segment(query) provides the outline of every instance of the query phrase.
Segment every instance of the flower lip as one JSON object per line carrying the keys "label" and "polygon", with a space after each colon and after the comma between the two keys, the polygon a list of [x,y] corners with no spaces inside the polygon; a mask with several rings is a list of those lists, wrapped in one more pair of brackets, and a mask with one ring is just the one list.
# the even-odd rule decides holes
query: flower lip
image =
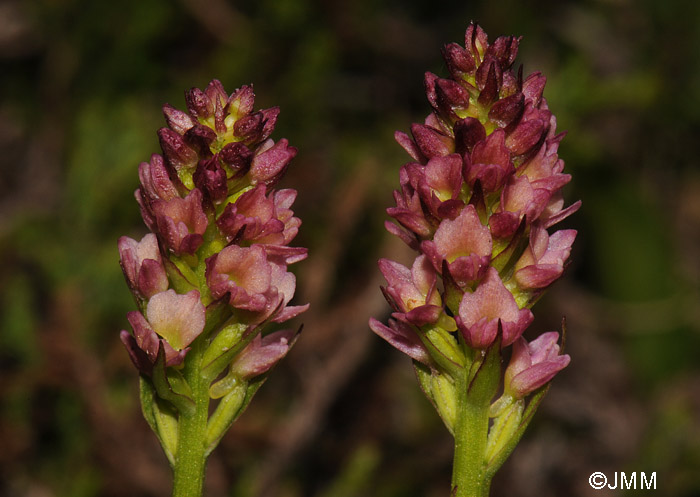
{"label": "flower lip", "polygon": [[455,319],[459,328],[468,344],[472,347],[480,349],[486,348],[492,344],[497,337],[499,321],[503,331],[503,337],[502,346],[510,345],[521,335],[534,318],[532,312],[528,309],[519,309],[511,292],[507,290],[501,280],[497,270],[493,267],[489,267],[484,278],[473,292],[466,292],[462,298],[459,307],[459,312]]}

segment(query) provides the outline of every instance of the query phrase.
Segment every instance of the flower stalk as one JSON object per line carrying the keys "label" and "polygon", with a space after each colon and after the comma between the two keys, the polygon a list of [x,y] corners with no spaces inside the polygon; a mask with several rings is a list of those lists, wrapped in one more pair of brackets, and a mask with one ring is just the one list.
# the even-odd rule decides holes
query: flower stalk
{"label": "flower stalk", "polygon": [[[425,76],[426,93],[433,110],[424,123],[411,125],[411,135],[398,131],[394,137],[413,159],[399,170],[400,188],[393,193],[396,205],[386,211],[394,219],[385,226],[418,254],[411,268],[383,258],[378,264],[389,285],[381,290],[394,311],[387,324],[371,318],[370,328],[413,360],[419,383],[456,440],[451,493],[456,497],[487,497],[492,477],[516,446],[554,376],[570,362],[570,357],[560,352],[558,332],[548,332],[528,343],[522,335],[535,318],[530,308],[562,274],[577,232],[573,230],[548,231],[580,207],[580,201],[565,208],[561,188],[571,180],[557,151],[564,134],[556,134],[556,121],[543,96],[545,78],[539,72],[523,78],[522,70],[512,70],[520,38],[499,36],[492,44],[481,27],[472,23],[466,31],[464,47],[452,42],[442,49],[450,77],[445,79],[428,72]],[[511,360],[503,372],[509,348]]]}
{"label": "flower stalk", "polygon": [[252,87],[244,86],[229,96],[215,79],[203,91],[195,88],[186,93],[187,112],[166,105],[163,109],[168,126],[158,131],[162,152],[139,166],[140,187],[135,194],[144,222],[151,232],[138,241],[123,236],[119,241],[120,263],[139,310],[127,313],[133,332],[121,331],[121,339],[141,376],[141,402],[144,416],[160,441],[174,472],[173,495],[178,497],[202,495],[207,458],[234,421],[243,412],[272,367],[289,351],[299,332],[289,329],[267,332],[268,325],[282,323],[305,311],[308,305],[290,306],[297,282],[287,266],[306,258],[307,249],[289,246],[302,222],[290,210],[297,192],[273,189],[297,152],[284,138],[276,143],[270,138],[280,109],[274,108],[255,111]]}

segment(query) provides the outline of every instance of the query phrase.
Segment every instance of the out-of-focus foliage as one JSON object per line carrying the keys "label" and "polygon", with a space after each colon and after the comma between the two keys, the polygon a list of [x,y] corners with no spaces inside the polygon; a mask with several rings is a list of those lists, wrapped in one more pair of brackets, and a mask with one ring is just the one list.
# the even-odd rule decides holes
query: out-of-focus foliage
{"label": "out-of-focus foliage", "polygon": [[5,0],[0,11],[0,496],[167,496],[170,490],[168,464],[138,410],[137,379],[118,338],[132,304],[118,265],[116,239],[123,234],[138,238],[145,232],[133,197],[139,163],[156,151],[163,102],[183,108],[183,90],[219,78],[227,89],[254,82],[259,107],[281,106],[275,138],[287,137],[300,151],[282,185],[299,189],[295,212],[304,220],[298,244],[310,247],[310,258],[298,267],[299,302],[312,301],[300,341],[211,458],[208,496],[398,497],[447,495],[452,454],[449,436],[418,389],[407,360],[371,334],[365,323],[388,309],[379,292],[378,257],[406,258],[404,248],[389,239],[382,226],[400,165],[409,160],[392,136],[429,112],[422,85],[424,70],[445,74],[439,51],[442,44],[461,40],[470,20],[477,19],[490,35],[523,35],[519,57],[526,73],[541,69],[549,77],[545,94],[566,136],[559,151],[573,177],[567,198],[584,200],[583,209],[565,223],[580,230],[568,274],[537,307],[533,331],[554,330],[565,313],[568,324],[567,351],[574,360],[553,386],[526,437],[494,481],[493,495],[535,496],[598,495],[587,484],[592,471],[656,471],[661,494],[682,497],[700,493],[700,366],[697,353],[700,348],[700,174],[696,148],[700,117],[700,4],[683,0],[481,1],[470,2],[271,0],[246,1],[208,0]]}

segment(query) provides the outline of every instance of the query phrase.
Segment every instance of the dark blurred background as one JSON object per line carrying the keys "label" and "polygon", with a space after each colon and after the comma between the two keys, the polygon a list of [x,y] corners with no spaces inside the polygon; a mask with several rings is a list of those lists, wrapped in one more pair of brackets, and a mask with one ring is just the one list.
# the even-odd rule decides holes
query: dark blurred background
{"label": "dark blurred background", "polygon": [[545,94],[562,130],[569,131],[559,151],[574,179],[565,192],[570,203],[582,198],[584,208],[563,224],[580,230],[567,274],[536,307],[529,337],[556,328],[566,315],[571,365],[559,375],[521,444],[493,482],[493,496],[622,496],[620,491],[590,489],[587,479],[592,472],[657,472],[657,496],[700,496],[700,178],[698,152],[700,121],[700,2],[680,0],[495,1],[311,0],[119,0],[0,0],[0,497],[160,497],[170,495],[170,475],[165,457],[139,412],[137,376],[117,336],[134,305],[119,268],[116,239],[123,234],[139,239],[145,232],[134,197],[138,164],[159,150],[155,131],[164,124],[160,109],[165,102],[184,109],[183,91],[218,77],[229,92],[252,81],[257,93],[256,108],[279,105],[282,110],[274,138],[286,137],[300,150],[281,186],[299,189],[295,210],[305,223],[295,243],[311,248],[309,259],[297,265],[298,302],[312,302],[301,339],[210,459],[207,487],[209,497],[448,497],[452,441],[416,383],[409,360],[368,331],[368,317],[385,318],[389,310],[379,291],[378,256],[408,262],[408,251],[382,229],[400,167],[409,158],[392,137],[430,112],[422,87],[426,69],[446,76],[439,48],[452,40],[461,43],[469,20],[478,20],[493,40],[501,34],[523,35],[518,63],[549,76]]}

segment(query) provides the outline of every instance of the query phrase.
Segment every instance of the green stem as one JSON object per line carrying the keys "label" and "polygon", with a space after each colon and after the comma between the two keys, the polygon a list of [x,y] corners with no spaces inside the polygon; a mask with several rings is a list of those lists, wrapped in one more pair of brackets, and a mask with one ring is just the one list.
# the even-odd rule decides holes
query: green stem
{"label": "green stem", "polygon": [[[463,393],[458,400],[457,417],[455,427],[455,444],[452,479],[452,488],[458,487],[455,497],[488,497],[489,480],[485,478],[485,466],[484,455],[486,450],[489,421],[489,405],[478,402]],[[467,392],[467,385],[462,384],[458,386],[460,392]]]}
{"label": "green stem", "polygon": [[184,371],[184,376],[192,390],[193,399],[195,403],[195,409],[190,413],[181,412],[179,419],[178,445],[173,469],[174,475],[173,497],[200,497],[203,491],[206,463],[206,439],[209,404],[210,400],[207,382],[203,380],[201,373],[201,361],[203,353],[203,342],[195,343],[188,354]]}
{"label": "green stem", "polygon": [[453,497],[488,497],[491,475],[487,474],[487,462],[486,458],[489,426],[489,413],[491,402],[500,384],[501,370],[500,341],[475,357],[469,369],[464,367],[456,379],[457,409],[454,431],[455,445],[452,480],[452,488],[457,490]]}

